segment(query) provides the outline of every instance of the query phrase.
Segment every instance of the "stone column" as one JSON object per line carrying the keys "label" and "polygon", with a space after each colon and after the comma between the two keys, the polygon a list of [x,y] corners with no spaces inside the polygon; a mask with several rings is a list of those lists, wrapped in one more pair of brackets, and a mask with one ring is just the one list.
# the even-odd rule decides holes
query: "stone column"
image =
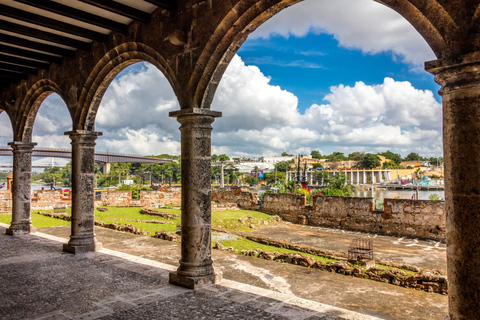
{"label": "stone column", "polygon": [[383,172],[381,169],[379,172],[379,182],[382,183],[383,183]]}
{"label": "stone column", "polygon": [[169,113],[171,117],[176,117],[180,124],[181,138],[181,202],[182,206],[181,225],[182,234],[181,243],[181,254],[180,265],[175,273],[170,273],[169,279],[170,283],[193,289],[199,288],[206,285],[215,283],[215,276],[211,254],[211,133],[212,129],[211,125],[216,117],[220,117],[222,113],[203,109],[192,108]]}
{"label": "stone column", "polygon": [[440,60],[430,62],[426,64],[427,71],[436,75],[435,79],[442,87],[440,94],[443,98],[443,120],[445,176],[446,230],[449,310],[450,320],[465,319],[480,319],[480,204],[480,69],[480,52],[459,58],[453,63]]}
{"label": "stone column", "polygon": [[353,171],[350,171],[350,181],[352,185],[354,184],[353,173]]}
{"label": "stone column", "polygon": [[356,184],[359,185],[360,184],[360,180],[358,179],[360,179],[359,172],[357,169],[357,173],[356,178],[357,179]]}
{"label": "stone column", "polygon": [[367,181],[366,172],[364,169],[363,174],[363,184],[367,184]]}
{"label": "stone column", "polygon": [[69,135],[72,141],[72,209],[71,234],[69,242],[63,246],[63,250],[70,253],[81,253],[91,251],[96,251],[101,249],[101,244],[96,241],[94,230],[94,170],[95,142],[97,138],[102,133],[93,131],[75,130],[77,131],[66,132],[65,135]]}
{"label": "stone column", "polygon": [[26,142],[16,142],[18,141],[9,143],[13,150],[13,162],[12,207],[12,221],[10,227],[6,230],[6,234],[11,235],[15,235],[26,234],[36,232],[32,225],[31,218],[31,160],[33,149],[36,143]]}

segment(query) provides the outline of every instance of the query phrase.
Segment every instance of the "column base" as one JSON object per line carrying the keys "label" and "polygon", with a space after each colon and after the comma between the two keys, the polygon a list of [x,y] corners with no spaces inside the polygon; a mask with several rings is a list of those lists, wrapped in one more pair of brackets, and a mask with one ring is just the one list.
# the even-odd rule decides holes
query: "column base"
{"label": "column base", "polygon": [[190,289],[196,290],[206,286],[212,285],[221,282],[222,278],[221,274],[214,274],[202,277],[192,277],[180,275],[175,272],[169,273],[169,283]]}
{"label": "column base", "polygon": [[31,225],[24,227],[20,227],[13,228],[11,227],[6,230],[6,235],[16,236],[19,235],[32,234],[36,232],[36,229]]}
{"label": "column base", "polygon": [[75,254],[79,254],[83,253],[90,252],[98,251],[102,249],[102,244],[100,243],[94,243],[96,244],[83,245],[79,245],[77,246],[68,244],[64,244],[63,247],[63,251],[69,253]]}

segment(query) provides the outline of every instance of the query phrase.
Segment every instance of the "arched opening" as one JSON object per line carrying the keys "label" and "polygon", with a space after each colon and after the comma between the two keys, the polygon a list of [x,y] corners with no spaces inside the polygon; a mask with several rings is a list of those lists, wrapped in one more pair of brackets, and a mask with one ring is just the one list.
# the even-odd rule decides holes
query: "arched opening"
{"label": "arched opening", "polygon": [[[433,76],[421,72],[422,59],[435,59],[434,55],[428,45],[402,17],[373,1],[330,3],[315,1],[305,1],[287,9],[253,32],[234,56],[235,47],[221,58],[221,71],[230,62],[218,86],[211,108],[223,112],[223,117],[213,124],[212,141],[213,153],[226,154],[231,158],[257,158],[263,156],[279,156],[283,153],[311,155],[312,151],[330,155],[334,152],[341,152],[348,156],[356,151],[377,154],[390,150],[405,157],[412,152],[425,156],[439,157],[443,151],[442,136],[442,109]],[[374,305],[369,305],[370,311],[388,317],[396,318],[386,310],[381,311]],[[259,164],[254,162],[245,173],[247,177],[254,175]],[[370,174],[378,180],[387,181],[387,175],[382,171]],[[375,6],[368,16],[358,18],[366,9],[365,4]],[[441,314],[446,312],[446,298],[443,298],[437,313]],[[314,27],[307,25],[314,17],[320,20]],[[310,288],[305,298],[316,299],[311,293],[316,288]],[[427,54],[419,58],[417,48],[421,48]],[[321,302],[329,304],[336,303],[327,298]],[[220,80],[213,75],[214,87]],[[338,292],[345,290],[339,285]],[[415,35],[414,42],[409,35]]]}
{"label": "arched opening", "polygon": [[[12,141],[13,133],[11,122],[9,117],[5,111],[0,109],[0,127],[5,129],[0,131],[0,146],[1,148],[10,149],[8,145],[8,143]],[[8,157],[4,156],[0,158],[0,165],[11,165],[11,157]],[[2,169],[6,171],[9,169],[7,168]],[[2,182],[4,180],[7,178],[5,176],[3,180],[2,178]]]}

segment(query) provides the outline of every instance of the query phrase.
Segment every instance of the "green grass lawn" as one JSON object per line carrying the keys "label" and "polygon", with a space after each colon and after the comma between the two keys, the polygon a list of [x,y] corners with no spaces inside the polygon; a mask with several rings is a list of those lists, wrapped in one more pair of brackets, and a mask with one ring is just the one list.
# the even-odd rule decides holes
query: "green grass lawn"
{"label": "green grass lawn", "polygon": [[[47,217],[34,213],[32,215],[32,223],[33,227],[38,229],[41,228],[51,227],[58,226],[70,225],[70,222],[62,220],[49,217]],[[0,221],[1,223],[10,224],[11,222],[11,215],[0,215]]]}
{"label": "green grass lawn", "polygon": [[[149,231],[153,234],[157,231],[161,231],[172,232],[176,231],[176,225],[180,225],[180,218],[176,219],[167,219],[162,217],[140,214],[141,207],[108,207],[108,211],[102,212],[95,209],[95,219],[108,223],[118,222],[117,223],[134,225],[139,228]],[[265,220],[269,224],[274,224],[278,223],[269,215],[256,211],[238,210],[232,211],[216,211],[212,212],[212,227],[221,228],[230,230],[247,232],[253,230],[249,227],[253,225],[257,227],[265,224]],[[62,221],[57,219],[47,217],[43,217],[34,211],[31,217],[42,217],[45,222],[42,227],[58,225],[57,221]],[[156,224],[143,222],[127,221],[120,219],[141,220],[170,221],[174,224]],[[164,212],[175,213],[181,216],[181,209],[163,209],[157,209]],[[66,212],[67,214],[71,214],[71,209],[61,210]],[[66,222],[59,225],[68,225],[70,222]],[[51,225],[48,225],[48,221],[51,221]]]}
{"label": "green grass lawn", "polygon": [[[228,240],[218,241],[225,247],[232,247],[238,250],[237,254],[240,254],[240,251],[244,249],[247,250],[256,250],[260,249],[265,252],[274,253],[274,252],[299,254],[313,258],[323,263],[324,264],[337,262],[338,260],[315,256],[310,254],[293,250],[260,244],[256,242],[244,238],[240,238],[236,240]],[[212,245],[215,246],[214,242]]]}

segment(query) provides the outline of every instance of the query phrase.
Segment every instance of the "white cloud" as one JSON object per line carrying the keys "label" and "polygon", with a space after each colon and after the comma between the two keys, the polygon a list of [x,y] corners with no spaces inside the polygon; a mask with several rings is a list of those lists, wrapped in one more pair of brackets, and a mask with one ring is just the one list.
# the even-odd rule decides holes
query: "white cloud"
{"label": "white cloud", "polygon": [[[293,152],[308,152],[313,149],[328,152],[339,150],[348,153],[357,150],[372,152],[391,150],[405,155],[409,152],[417,152],[423,155],[440,155],[442,149],[441,126],[441,105],[435,100],[432,92],[415,89],[409,82],[399,82],[387,77],[382,84],[371,85],[359,81],[352,87],[341,85],[330,88],[330,93],[325,96],[323,104],[314,104],[301,113],[298,109],[298,98],[293,94],[269,83],[270,79],[254,66],[246,66],[240,57],[236,56],[228,68],[218,88],[212,109],[223,112],[223,117],[215,120],[212,140],[214,153],[226,153],[232,156],[253,156],[279,154],[284,151]],[[152,66],[146,65],[141,68],[137,65],[115,80],[105,95],[98,113],[96,130],[105,133],[97,141],[97,150],[115,153],[147,155],[165,153],[180,154],[180,136],[178,121],[168,117],[169,110],[178,110],[178,103],[166,79]],[[69,148],[70,139],[62,134],[71,128],[70,118],[60,98],[52,95],[41,106],[34,129],[34,140],[42,147]],[[0,138],[4,138],[5,144],[11,140],[11,130],[4,130]],[[0,113],[0,125],[9,121],[6,115]]]}
{"label": "white cloud", "polygon": [[298,99],[291,93],[269,84],[270,79],[262,74],[256,66],[246,66],[238,56],[233,59],[218,88],[216,97],[212,105],[212,109],[222,111],[224,116],[215,122],[213,135],[214,153],[218,150],[229,153],[257,155],[279,154],[283,151],[295,152],[314,149],[322,149],[326,152],[341,148],[352,151],[359,150],[373,151],[390,149],[395,150],[414,148],[420,144],[421,154],[438,152],[441,147],[441,106],[435,99],[431,91],[418,90],[408,82],[399,82],[386,77],[383,84],[369,85],[359,81],[352,87],[341,85],[330,88],[330,93],[324,97],[326,103],[321,105],[314,104],[301,114],[297,108]]}
{"label": "white cloud", "polygon": [[305,0],[279,13],[257,29],[250,37],[255,38],[267,38],[271,35],[276,34],[286,37],[293,36],[301,37],[306,36],[309,32],[333,34],[342,47],[361,49],[364,53],[373,54],[381,52],[391,52],[401,57],[400,59],[407,63],[412,64],[415,69],[421,69],[423,62],[435,59],[434,54],[426,42],[407,20],[391,9],[385,6],[370,0]]}

